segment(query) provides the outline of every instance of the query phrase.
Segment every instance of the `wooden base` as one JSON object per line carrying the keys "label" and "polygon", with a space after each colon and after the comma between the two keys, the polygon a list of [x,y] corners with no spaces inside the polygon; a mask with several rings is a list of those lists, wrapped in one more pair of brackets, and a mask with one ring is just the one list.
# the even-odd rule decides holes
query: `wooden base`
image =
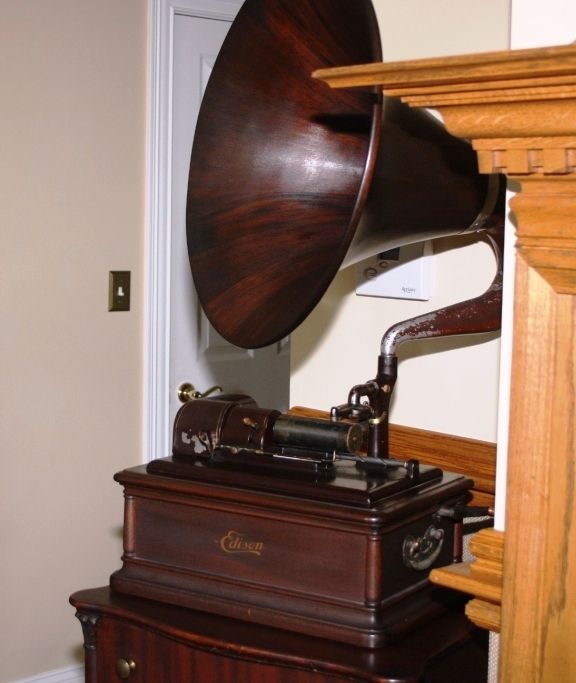
{"label": "wooden base", "polygon": [[[334,502],[315,498],[298,479],[282,483],[293,491],[274,492],[273,485],[279,478],[238,472],[225,473],[228,483],[215,483],[213,471],[190,463],[190,480],[183,479],[179,465],[177,478],[148,473],[144,467],[129,469],[115,476],[125,488],[126,506],[123,567],[111,577],[111,587],[120,592],[216,613],[227,616],[372,648],[381,646],[447,609],[447,603],[459,598],[451,592],[431,586],[427,578],[431,566],[441,566],[453,561],[454,529],[452,521],[435,515],[440,507],[467,496],[471,481],[462,476],[440,473],[431,483],[400,492],[393,486],[391,496],[374,501],[353,495],[354,504],[343,502],[340,492]],[[409,539],[422,538],[431,526],[444,538],[427,566],[407,563],[404,548]],[[351,474],[350,487],[369,486],[379,490],[376,474],[361,481]],[[317,485],[325,494],[325,483]]]}
{"label": "wooden base", "polygon": [[86,660],[86,683],[104,683],[117,679],[116,666],[131,666],[134,679],[144,683],[191,681],[198,683],[237,683],[242,680],[254,683],[333,683],[337,681],[384,683],[484,683],[487,677],[487,640],[461,614],[449,613],[414,632],[400,642],[377,650],[370,650],[253,624],[247,624],[223,617],[118,594],[105,587],[77,592],[70,598],[84,629]]}

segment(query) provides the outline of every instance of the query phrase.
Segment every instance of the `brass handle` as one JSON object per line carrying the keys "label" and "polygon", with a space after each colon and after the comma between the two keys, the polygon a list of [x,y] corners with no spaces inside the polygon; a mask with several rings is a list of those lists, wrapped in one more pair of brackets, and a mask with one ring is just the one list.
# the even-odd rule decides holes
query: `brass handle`
{"label": "brass handle", "polygon": [[186,403],[196,399],[205,398],[216,392],[222,392],[223,390],[221,386],[216,385],[203,392],[198,392],[191,383],[185,382],[180,385],[177,390],[177,396],[181,403]]}
{"label": "brass handle", "polygon": [[119,678],[124,679],[128,679],[131,673],[136,669],[136,665],[134,661],[130,659],[119,658],[116,663],[116,672]]}

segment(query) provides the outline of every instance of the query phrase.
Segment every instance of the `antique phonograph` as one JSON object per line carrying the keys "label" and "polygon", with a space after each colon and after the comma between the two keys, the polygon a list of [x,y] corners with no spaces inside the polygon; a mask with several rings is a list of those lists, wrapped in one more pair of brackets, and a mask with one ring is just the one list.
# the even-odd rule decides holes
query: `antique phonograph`
{"label": "antique phonograph", "polygon": [[228,395],[186,403],[175,418],[172,456],[116,475],[126,492],[123,567],[110,578],[113,590],[362,646],[379,647],[449,607],[453,597],[429,585],[428,570],[459,558],[462,520],[471,480],[413,460],[397,460],[388,448],[388,412],[397,374],[397,347],[409,340],[495,331],[500,325],[502,270],[503,183],[499,177],[478,174],[474,153],[467,143],[449,135],[435,118],[370,89],[331,90],[310,74],[318,68],[381,61],[377,24],[370,0],[247,0],[235,20],[213,70],[199,115],[191,161],[187,209],[188,250],[195,284],[204,311],[220,334],[238,346],[256,349],[289,335],[315,307],[340,267],[390,248],[437,237],[483,231],[495,249],[498,265],[494,281],[482,296],[393,325],[382,337],[373,378],[353,386],[344,402],[336,398],[325,419],[296,415],[258,406],[249,396]]}

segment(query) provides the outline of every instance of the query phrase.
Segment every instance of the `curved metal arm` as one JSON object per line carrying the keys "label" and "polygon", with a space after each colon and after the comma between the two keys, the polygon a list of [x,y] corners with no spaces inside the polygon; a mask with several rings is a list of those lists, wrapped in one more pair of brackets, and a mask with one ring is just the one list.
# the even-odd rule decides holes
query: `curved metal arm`
{"label": "curved metal arm", "polygon": [[502,225],[485,232],[496,255],[497,263],[496,273],[490,286],[482,295],[396,324],[390,328],[383,337],[376,381],[380,387],[389,389],[379,399],[379,404],[373,407],[375,415],[381,417],[370,420],[369,439],[369,452],[373,457],[388,458],[388,415],[392,389],[396,380],[397,368],[396,352],[400,344],[410,340],[467,334],[486,333],[500,329],[502,300],[504,231]]}
{"label": "curved metal arm", "polygon": [[[503,224],[485,231],[497,258],[496,273],[490,287],[481,295],[398,323],[389,328],[382,339],[376,379],[351,388],[347,403],[331,409],[331,420],[337,420],[347,416],[368,420],[368,458],[383,461],[388,458],[388,425],[390,401],[397,376],[397,348],[404,342],[417,339],[491,332],[500,329],[503,275],[503,247],[504,239]],[[368,406],[359,402],[362,397],[368,398]]]}
{"label": "curved metal arm", "polygon": [[395,356],[398,347],[404,342],[417,339],[483,333],[499,330],[501,325],[502,286],[503,280],[503,259],[502,255],[504,238],[503,228],[500,227],[486,232],[497,259],[497,268],[495,276],[489,288],[480,296],[400,322],[389,328],[382,338],[381,354],[385,356]]}

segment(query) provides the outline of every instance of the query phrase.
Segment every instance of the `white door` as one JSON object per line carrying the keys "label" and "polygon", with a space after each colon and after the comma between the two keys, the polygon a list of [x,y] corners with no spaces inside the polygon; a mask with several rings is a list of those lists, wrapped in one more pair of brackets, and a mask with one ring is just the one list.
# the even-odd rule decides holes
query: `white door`
{"label": "white door", "polygon": [[218,384],[227,392],[242,392],[253,396],[261,406],[285,409],[288,401],[289,359],[287,344],[280,343],[264,349],[250,351],[232,346],[216,333],[200,309],[194,290],[187,254],[185,215],[189,165],[195,124],[202,96],[219,49],[230,26],[229,22],[202,17],[181,15],[175,17],[174,42],[172,138],[172,206],[170,380],[171,418],[180,405],[176,397],[178,385],[189,380],[201,393]]}
{"label": "white door", "polygon": [[[190,382],[200,393],[218,384],[225,392],[245,393],[254,397],[262,407],[287,409],[289,388],[289,345],[287,341],[260,350],[244,350],[230,345],[215,332],[200,309],[194,289],[187,256],[185,214],[189,164],[195,124],[203,92],[216,57],[234,15],[241,3],[237,0],[178,0],[157,0],[155,17],[158,24],[156,53],[161,64],[157,65],[156,97],[158,101],[157,140],[159,170],[156,182],[160,195],[165,192],[165,200],[158,199],[156,209],[158,223],[148,247],[157,254],[149,254],[149,267],[157,269],[156,290],[149,286],[150,307],[154,307],[154,298],[160,311],[149,315],[149,346],[156,351],[148,357],[148,390],[147,415],[150,422],[146,435],[149,458],[168,456],[173,418],[180,405],[176,392],[181,383]],[[159,286],[164,268],[165,287]]]}

